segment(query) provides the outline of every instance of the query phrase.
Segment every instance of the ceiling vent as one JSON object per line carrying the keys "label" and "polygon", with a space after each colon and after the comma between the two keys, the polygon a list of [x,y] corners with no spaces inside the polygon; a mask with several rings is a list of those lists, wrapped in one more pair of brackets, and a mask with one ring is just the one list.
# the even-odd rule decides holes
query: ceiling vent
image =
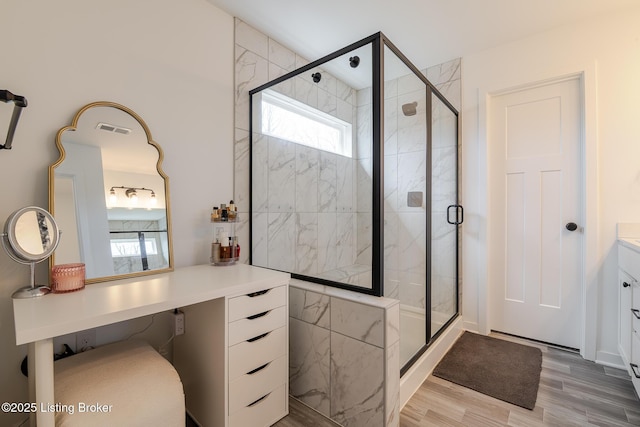
{"label": "ceiling vent", "polygon": [[96,127],[97,129],[109,132],[123,134],[123,135],[127,135],[131,133],[131,129],[120,127],[113,125],[105,123],[99,123]]}

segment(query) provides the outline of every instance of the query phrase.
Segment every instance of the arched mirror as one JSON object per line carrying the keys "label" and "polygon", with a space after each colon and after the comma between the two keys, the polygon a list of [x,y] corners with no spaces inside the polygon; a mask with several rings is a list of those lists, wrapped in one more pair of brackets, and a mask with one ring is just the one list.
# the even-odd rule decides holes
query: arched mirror
{"label": "arched mirror", "polygon": [[65,235],[51,261],[51,265],[80,262],[86,265],[86,283],[91,283],[134,276],[159,273],[173,270],[172,244],[168,178],[162,170],[163,151],[153,140],[149,129],[141,117],[125,106],[109,102],[96,102],[80,108],[70,125],[59,130],[55,141],[61,156],[49,169],[49,207]]}
{"label": "arched mirror", "polygon": [[7,253],[14,261],[23,264],[31,264],[31,276],[30,285],[20,289],[13,294],[13,298],[26,298],[40,296],[49,293],[50,288],[46,286],[35,286],[35,264],[40,262],[51,256],[60,241],[60,231],[55,220],[49,212],[41,208],[33,206],[28,206],[12,213],[5,222],[4,231],[1,242]]}

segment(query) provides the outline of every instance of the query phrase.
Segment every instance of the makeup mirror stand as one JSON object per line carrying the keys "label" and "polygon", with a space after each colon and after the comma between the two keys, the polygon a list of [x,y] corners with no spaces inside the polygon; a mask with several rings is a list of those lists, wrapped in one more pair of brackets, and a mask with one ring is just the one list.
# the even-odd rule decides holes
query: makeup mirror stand
{"label": "makeup mirror stand", "polygon": [[35,265],[39,262],[33,261],[25,261],[16,257],[7,246],[5,240],[7,236],[6,232],[1,234],[2,240],[1,238],[2,245],[5,251],[13,261],[24,265],[29,264],[30,266],[30,285],[21,288],[17,290],[12,294],[12,298],[18,299],[27,298],[31,298],[45,295],[51,292],[51,288],[45,285],[36,286],[35,281]]}

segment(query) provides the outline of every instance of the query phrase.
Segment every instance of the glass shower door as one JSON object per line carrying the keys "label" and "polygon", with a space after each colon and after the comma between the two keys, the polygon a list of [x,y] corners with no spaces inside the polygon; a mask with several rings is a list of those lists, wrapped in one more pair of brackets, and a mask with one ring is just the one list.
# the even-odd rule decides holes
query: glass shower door
{"label": "glass shower door", "polygon": [[431,155],[432,159],[431,184],[431,233],[430,316],[430,338],[434,338],[457,313],[458,309],[457,283],[458,279],[458,226],[463,220],[462,208],[458,203],[458,152],[457,115],[434,92],[431,97]]}

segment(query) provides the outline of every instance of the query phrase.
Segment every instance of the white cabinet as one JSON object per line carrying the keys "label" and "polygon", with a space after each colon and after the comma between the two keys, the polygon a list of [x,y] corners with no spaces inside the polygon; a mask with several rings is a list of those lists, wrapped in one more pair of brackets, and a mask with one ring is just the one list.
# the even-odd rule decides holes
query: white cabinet
{"label": "white cabinet", "polygon": [[631,376],[636,392],[640,393],[640,281],[640,247],[628,246],[620,242],[618,246],[619,272],[618,288],[619,294],[619,330],[618,341],[620,354]]}
{"label": "white cabinet", "polygon": [[194,419],[204,427],[251,427],[270,426],[288,413],[288,284],[268,287],[250,293],[233,296],[184,308],[186,333],[176,338],[174,346],[174,363],[184,383],[187,410]]}

